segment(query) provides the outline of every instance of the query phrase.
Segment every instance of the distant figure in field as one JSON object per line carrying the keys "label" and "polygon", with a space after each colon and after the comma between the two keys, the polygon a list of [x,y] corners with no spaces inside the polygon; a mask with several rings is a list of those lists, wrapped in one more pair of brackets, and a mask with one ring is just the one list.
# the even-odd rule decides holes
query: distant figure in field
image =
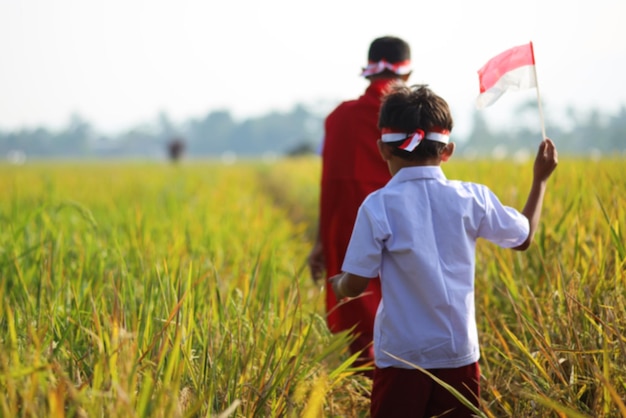
{"label": "distant figure in field", "polygon": [[556,147],[549,138],[541,142],[535,159],[532,183],[526,203],[522,211],[506,206],[484,185],[447,179],[440,166],[452,156],[455,146],[448,139],[454,124],[448,103],[425,86],[404,87],[386,96],[381,108],[379,126],[383,132],[377,146],[393,177],[383,188],[370,194],[360,206],[342,268],[344,273],[330,278],[337,299],[357,297],[380,275],[382,298],[376,317],[374,332],[375,367],[371,403],[371,417],[470,417],[474,413],[459,401],[445,388],[414,366],[420,367],[452,386],[478,408],[480,394],[479,347],[474,300],[475,250],[477,239],[482,238],[503,247],[523,251],[530,246],[539,223],[547,182],[558,163]]}
{"label": "distant figure in field", "polygon": [[185,145],[184,141],[180,138],[174,138],[167,143],[168,154],[169,160],[175,163],[179,161],[184,151]]}
{"label": "distant figure in field", "polygon": [[[372,40],[368,53],[368,64],[360,74],[370,82],[364,93],[357,99],[344,101],[328,115],[325,121],[322,154],[322,170],[318,237],[307,261],[313,278],[316,282],[324,276],[325,280],[341,271],[341,267],[359,205],[369,193],[384,186],[390,178],[388,168],[380,157],[376,143],[381,134],[377,124],[382,95],[393,83],[405,83],[410,75],[410,46],[398,37],[386,36]],[[378,279],[370,280],[367,291],[359,298],[340,304],[331,290],[326,292],[327,323],[332,333],[354,328],[354,341],[350,347],[352,353],[362,353],[355,365],[373,364],[373,354],[372,343],[374,318],[380,299],[380,284]],[[373,376],[370,370],[366,375]]]}

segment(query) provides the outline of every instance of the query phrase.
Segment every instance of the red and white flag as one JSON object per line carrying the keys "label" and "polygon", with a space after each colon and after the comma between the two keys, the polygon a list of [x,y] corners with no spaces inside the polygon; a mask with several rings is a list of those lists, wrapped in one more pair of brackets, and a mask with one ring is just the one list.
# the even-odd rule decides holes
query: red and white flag
{"label": "red and white flag", "polygon": [[501,53],[490,60],[478,71],[479,79],[480,93],[476,101],[476,108],[481,109],[492,104],[508,90],[514,91],[536,87],[537,83],[535,69],[535,63],[532,42],[512,48]]}

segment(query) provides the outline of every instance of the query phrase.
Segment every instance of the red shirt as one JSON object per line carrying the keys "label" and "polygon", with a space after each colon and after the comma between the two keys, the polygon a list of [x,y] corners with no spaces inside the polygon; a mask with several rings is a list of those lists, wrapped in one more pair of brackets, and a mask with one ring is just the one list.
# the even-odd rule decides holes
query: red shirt
{"label": "red shirt", "polygon": [[[376,143],[380,136],[380,131],[377,126],[381,99],[385,89],[396,79],[378,79],[371,82],[364,94],[357,99],[343,102],[327,116],[325,123],[325,135],[322,153],[322,176],[320,202],[320,235],[324,250],[327,276],[330,277],[341,272],[341,267],[351,235],[353,226],[359,206],[368,194],[384,186],[391,177],[387,164],[381,157]],[[374,318],[380,299],[380,282],[377,278],[371,280],[364,294],[335,309],[336,300],[332,290],[326,293],[327,320],[330,331],[337,332],[358,325],[356,332],[372,335]]]}

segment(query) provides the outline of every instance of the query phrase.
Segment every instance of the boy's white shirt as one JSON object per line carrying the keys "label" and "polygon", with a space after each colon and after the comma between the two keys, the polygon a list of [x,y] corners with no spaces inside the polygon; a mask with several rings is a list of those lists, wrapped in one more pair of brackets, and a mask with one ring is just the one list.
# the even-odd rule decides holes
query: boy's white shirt
{"label": "boy's white shirt", "polygon": [[525,241],[529,233],[528,219],[514,208],[504,206],[486,186],[474,183],[447,180],[440,166],[405,167],[395,174],[385,187],[369,195],[360,207],[342,268],[346,272],[365,277],[381,277],[382,299],[377,312],[374,328],[375,363],[379,367],[412,368],[405,363],[392,358],[386,352],[424,368],[456,368],[478,361],[480,355],[475,316],[474,293],[475,241],[480,237],[506,248],[516,247]]}

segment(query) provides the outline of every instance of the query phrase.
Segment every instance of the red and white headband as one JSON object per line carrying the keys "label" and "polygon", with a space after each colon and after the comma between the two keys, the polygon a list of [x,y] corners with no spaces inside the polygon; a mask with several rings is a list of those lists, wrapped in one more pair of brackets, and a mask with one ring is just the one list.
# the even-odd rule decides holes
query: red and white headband
{"label": "red and white headband", "polygon": [[389,70],[398,75],[405,75],[411,72],[410,64],[410,60],[407,60],[396,63],[390,63],[383,59],[383,60],[377,62],[369,61],[367,67],[364,68],[360,76],[366,77],[377,74],[379,74],[386,70]]}
{"label": "red and white headband", "polygon": [[410,133],[400,131],[389,128],[383,128],[382,131],[381,140],[386,143],[390,142],[405,141],[397,148],[411,152],[416,148],[423,139],[426,139],[447,144],[449,141],[449,137],[450,131],[442,128],[434,127],[428,132],[423,131],[422,129],[418,129],[414,132]]}

